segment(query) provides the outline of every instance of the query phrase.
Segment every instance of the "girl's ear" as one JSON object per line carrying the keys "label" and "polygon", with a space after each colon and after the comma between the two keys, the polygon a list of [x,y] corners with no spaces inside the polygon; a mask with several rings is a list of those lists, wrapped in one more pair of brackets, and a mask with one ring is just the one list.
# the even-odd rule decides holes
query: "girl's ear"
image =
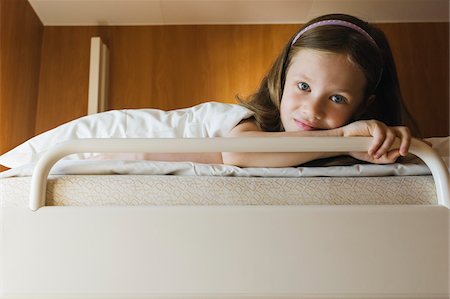
{"label": "girl's ear", "polygon": [[353,117],[354,120],[357,120],[361,118],[363,114],[367,111],[368,107],[375,101],[376,97],[376,95],[371,95],[367,100],[362,103]]}

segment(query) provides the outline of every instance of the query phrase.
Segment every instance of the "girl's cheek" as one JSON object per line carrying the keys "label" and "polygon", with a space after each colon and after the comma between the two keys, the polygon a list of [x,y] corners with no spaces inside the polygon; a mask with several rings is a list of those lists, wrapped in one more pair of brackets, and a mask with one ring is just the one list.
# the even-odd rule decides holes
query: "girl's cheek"
{"label": "girl's cheek", "polygon": [[345,122],[338,119],[335,119],[331,117],[329,117],[325,119],[325,123],[326,129],[333,129],[341,127],[346,124],[345,123]]}

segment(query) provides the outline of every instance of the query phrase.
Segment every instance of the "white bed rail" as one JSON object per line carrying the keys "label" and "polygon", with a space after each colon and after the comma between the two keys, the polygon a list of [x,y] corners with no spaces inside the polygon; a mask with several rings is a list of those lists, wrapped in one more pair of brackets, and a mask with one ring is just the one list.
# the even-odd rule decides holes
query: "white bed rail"
{"label": "white bed rail", "polygon": [[[47,179],[51,169],[56,162],[65,156],[76,153],[98,152],[107,153],[141,152],[152,153],[181,153],[204,152],[334,152],[367,151],[372,140],[370,137],[249,137],[245,138],[158,138],[142,139],[138,138],[124,139],[81,139],[68,141],[58,144],[42,156],[36,166],[32,177],[30,199],[30,209],[34,211],[45,205]],[[449,188],[449,172],[445,164],[436,152],[426,144],[413,138],[409,151],[424,161],[430,170],[435,182],[438,204],[450,208],[449,199],[450,195]]]}

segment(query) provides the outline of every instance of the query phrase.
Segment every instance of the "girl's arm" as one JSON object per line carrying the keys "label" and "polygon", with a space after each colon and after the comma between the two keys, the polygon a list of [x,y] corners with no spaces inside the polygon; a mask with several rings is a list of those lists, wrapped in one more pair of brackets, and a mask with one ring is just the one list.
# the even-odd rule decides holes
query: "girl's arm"
{"label": "girl's arm", "polygon": [[[239,124],[230,132],[229,137],[261,137],[265,136],[270,137],[302,137],[341,136],[345,137],[354,136],[373,136],[374,140],[367,153],[356,152],[354,153],[307,153],[303,152],[297,153],[249,153],[227,152],[222,153],[222,159],[224,164],[229,164],[244,167],[286,167],[299,165],[313,160],[341,155],[348,155],[361,160],[379,164],[394,163],[399,156],[407,154],[411,137],[409,131],[406,127],[389,127],[380,122],[372,120],[368,121],[358,121],[339,128],[324,130],[285,132],[264,132],[260,130],[252,119],[245,120]],[[389,150],[396,137],[401,137],[401,149]]]}
{"label": "girl's arm", "polygon": [[[345,153],[304,153],[272,153],[256,152],[258,153],[223,152],[222,157],[223,163],[243,167],[286,167],[299,165],[313,160],[341,155]],[[334,136],[343,136],[342,128],[328,130],[312,131],[286,132],[267,132],[261,131],[253,120],[244,120],[229,132],[228,137],[293,137]]]}

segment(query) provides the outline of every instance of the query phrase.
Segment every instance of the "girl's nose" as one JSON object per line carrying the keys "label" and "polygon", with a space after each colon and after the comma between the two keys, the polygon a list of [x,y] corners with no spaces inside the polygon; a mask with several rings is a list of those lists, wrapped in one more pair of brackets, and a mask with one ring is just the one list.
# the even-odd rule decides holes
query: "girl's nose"
{"label": "girl's nose", "polygon": [[324,102],[319,98],[312,98],[312,97],[306,101],[302,107],[302,113],[307,119],[308,120],[312,122],[317,121],[322,119],[324,115]]}

